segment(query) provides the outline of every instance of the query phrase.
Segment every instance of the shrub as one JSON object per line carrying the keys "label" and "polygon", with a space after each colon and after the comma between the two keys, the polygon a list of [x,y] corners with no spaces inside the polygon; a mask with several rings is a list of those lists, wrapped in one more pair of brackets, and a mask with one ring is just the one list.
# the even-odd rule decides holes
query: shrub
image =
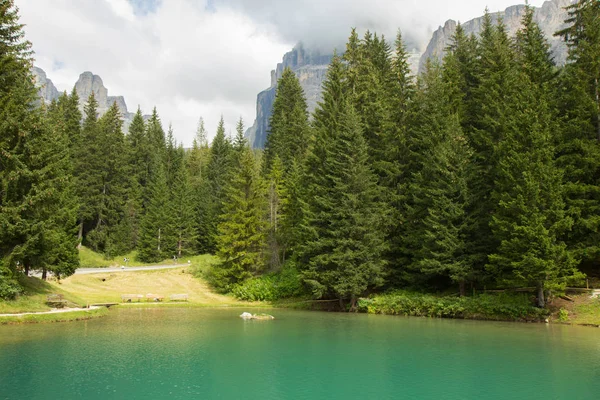
{"label": "shrub", "polygon": [[252,301],[270,301],[287,298],[296,297],[303,294],[303,287],[296,269],[292,267],[286,267],[280,272],[251,278],[243,282],[236,285],[232,288],[231,293],[237,298],[241,300]]}
{"label": "shrub", "polygon": [[0,275],[0,299],[9,300],[13,300],[19,295],[23,293],[23,289],[15,279],[11,279]]}
{"label": "shrub", "polygon": [[569,319],[569,313],[566,309],[562,308],[561,308],[558,313],[558,320],[561,322],[567,322]]}
{"label": "shrub", "polygon": [[455,297],[451,296],[441,297],[430,294],[425,294],[399,291],[386,294],[378,295],[359,300],[358,306],[360,312],[383,314],[448,318],[490,319],[497,320],[540,320],[547,316],[547,310],[533,307],[527,295],[517,294],[501,294],[495,295],[483,294],[472,297]]}

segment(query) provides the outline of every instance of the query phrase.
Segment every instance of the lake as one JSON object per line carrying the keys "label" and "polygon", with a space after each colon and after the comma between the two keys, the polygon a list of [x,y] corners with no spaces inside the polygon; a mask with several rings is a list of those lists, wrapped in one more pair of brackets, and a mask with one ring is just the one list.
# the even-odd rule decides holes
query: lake
{"label": "lake", "polygon": [[600,329],[566,326],[430,319],[354,314],[269,310],[277,319],[270,321],[245,321],[237,317],[243,309],[159,308],[113,309],[108,317],[80,322],[28,325],[0,326],[0,400],[69,399],[365,399],[600,399]]}

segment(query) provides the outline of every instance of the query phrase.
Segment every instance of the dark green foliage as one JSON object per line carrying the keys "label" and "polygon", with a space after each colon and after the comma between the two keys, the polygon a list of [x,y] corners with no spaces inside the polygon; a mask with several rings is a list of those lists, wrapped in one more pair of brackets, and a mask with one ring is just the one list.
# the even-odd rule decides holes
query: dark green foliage
{"label": "dark green foliage", "polygon": [[31,63],[31,44],[24,39],[23,26],[18,21],[17,10],[12,1],[1,1],[0,6],[0,114],[0,255],[2,262],[0,281],[5,297],[11,297],[15,295],[16,286],[12,278],[21,266],[25,271],[36,269],[43,271],[43,277],[49,269],[60,275],[70,275],[78,265],[74,234],[76,202],[72,188],[72,163],[67,122],[56,103],[45,116],[42,110],[33,107],[36,102],[36,92],[30,71]]}
{"label": "dark green foliage", "polygon": [[280,272],[276,273],[267,274],[257,277],[251,278],[241,283],[234,286],[231,292],[237,299],[248,301],[271,301],[302,296],[305,292],[301,279],[297,270],[286,266]]}
{"label": "dark green foliage", "polygon": [[140,229],[140,235],[138,243],[138,259],[144,262],[154,262],[159,261],[165,258],[169,255],[169,250],[174,251],[176,246],[169,247],[168,239],[170,234],[169,229],[172,224],[169,211],[169,192],[163,167],[159,167],[153,175],[148,187],[149,200],[145,215],[142,219]]}
{"label": "dark green foliage", "polygon": [[459,318],[512,321],[541,321],[548,317],[548,311],[533,307],[528,295],[505,294],[495,295],[483,294],[471,297],[457,297],[453,296],[443,297],[426,294],[397,291],[381,295],[375,295],[370,298],[360,299],[358,305],[360,311],[375,314],[418,316],[438,318]]}
{"label": "dark green foliage", "polygon": [[[197,238],[196,221],[196,215],[194,190],[191,184],[188,171],[182,163],[179,167],[172,186],[170,201],[170,205],[174,226],[174,231],[176,238],[176,254],[178,258],[184,255],[189,255],[194,253]],[[182,159],[184,155],[183,147],[179,147],[177,151],[179,155],[178,157]]]}
{"label": "dark green foliage", "polygon": [[344,99],[344,83],[342,73],[342,63],[338,56],[333,58],[324,87],[323,101],[315,113],[316,141],[309,154],[305,180],[306,190],[302,242],[298,257],[302,270],[303,279],[311,288],[316,297],[333,296],[342,300],[349,300],[354,308],[357,297],[383,284],[385,262],[382,257],[386,244],[384,239],[383,224],[386,207],[379,200],[379,190],[376,184],[376,177],[368,165],[367,145],[363,137],[358,118],[348,101]]}
{"label": "dark green foliage", "polygon": [[478,50],[479,58],[475,66],[474,76],[477,82],[472,92],[467,111],[471,116],[469,121],[471,125],[465,128],[465,134],[474,150],[474,162],[477,168],[476,179],[472,184],[473,206],[474,229],[470,238],[473,245],[471,253],[473,262],[476,268],[482,268],[487,262],[488,255],[495,252],[498,242],[490,227],[491,218],[496,204],[491,195],[496,177],[497,156],[495,152],[496,145],[504,138],[512,120],[511,116],[514,112],[514,99],[519,90],[518,69],[515,62],[516,56],[503,24],[493,25],[490,14],[485,14]]}
{"label": "dark green foliage", "polygon": [[223,203],[225,188],[230,177],[233,164],[233,152],[232,145],[225,135],[225,131],[223,118],[221,118],[218,128],[210,149],[210,156],[206,168],[206,180],[202,182],[203,187],[201,189],[204,196],[204,204],[200,212],[200,221],[199,230],[200,242],[199,251],[206,253],[214,253],[217,249],[216,241],[217,229],[223,210]]}
{"label": "dark green foliage", "polygon": [[549,284],[556,284],[558,279],[574,275],[574,262],[560,238],[572,226],[572,220],[565,212],[561,172],[555,165],[555,149],[552,135],[556,129],[548,87],[553,77],[547,44],[537,25],[532,21],[533,11],[529,9],[524,19],[524,26],[517,38],[518,59],[522,66],[522,73],[516,76],[518,91],[512,96],[513,110],[507,117],[502,139],[496,147],[496,178],[492,198],[497,204],[491,227],[500,244],[496,252],[490,255],[490,268],[498,278],[526,285],[533,284],[539,286],[538,306],[545,306],[543,293],[544,287]]}
{"label": "dark green foliage", "polygon": [[583,0],[568,6],[569,16],[566,22],[568,27],[557,34],[563,36],[569,46],[569,62],[562,71],[558,95],[562,120],[562,135],[558,149],[558,162],[565,172],[566,197],[568,213],[574,218],[574,226],[566,237],[569,246],[576,256],[588,263],[597,263],[600,257],[600,180],[600,2],[593,0]]}
{"label": "dark green foliage", "polygon": [[260,175],[260,159],[257,159],[249,147],[245,147],[234,159],[235,168],[231,174],[231,179],[224,190],[223,214],[219,223],[217,240],[218,250],[217,254],[222,259],[221,263],[212,269],[209,279],[216,288],[223,291],[230,291],[234,285],[260,273],[264,270],[265,262],[265,222],[264,218],[265,202],[265,194],[264,183]]}
{"label": "dark green foliage", "polygon": [[412,175],[407,177],[405,183],[407,190],[405,206],[404,251],[410,263],[408,271],[404,271],[404,281],[423,284],[429,279],[449,278],[453,282],[460,283],[463,294],[465,282],[474,280],[474,273],[467,239],[470,227],[468,211],[472,201],[469,188],[473,180],[472,151],[461,129],[458,113],[452,109],[451,89],[443,82],[441,67],[429,64],[419,83],[412,114],[409,118],[411,122],[406,141],[409,152],[408,162]]}
{"label": "dark green foliage", "polygon": [[278,82],[277,90],[272,113],[269,123],[270,131],[265,148],[265,167],[268,172],[272,166],[275,157],[279,157],[285,169],[289,168],[293,160],[300,160],[306,152],[309,140],[308,111],[304,93],[297,78],[290,68],[286,68]]}

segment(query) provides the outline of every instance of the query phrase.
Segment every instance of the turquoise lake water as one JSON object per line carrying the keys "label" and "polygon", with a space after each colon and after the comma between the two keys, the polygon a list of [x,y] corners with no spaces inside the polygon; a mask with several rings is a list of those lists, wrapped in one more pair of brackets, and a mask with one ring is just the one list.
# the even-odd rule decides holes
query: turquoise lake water
{"label": "turquoise lake water", "polygon": [[272,321],[246,321],[239,319],[240,309],[140,309],[113,310],[108,317],[89,321],[32,325],[0,326],[0,399],[61,399],[148,399],[449,399],[600,399],[600,329],[539,324],[500,323],[280,310],[269,310],[277,318]]}

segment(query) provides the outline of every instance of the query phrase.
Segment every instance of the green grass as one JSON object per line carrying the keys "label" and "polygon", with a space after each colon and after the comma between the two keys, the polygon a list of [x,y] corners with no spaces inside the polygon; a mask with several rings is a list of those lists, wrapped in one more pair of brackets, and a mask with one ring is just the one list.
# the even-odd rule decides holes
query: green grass
{"label": "green grass", "polygon": [[591,325],[600,326],[600,298],[594,298],[596,299],[591,299],[583,304],[579,304],[574,307],[574,316],[570,320],[570,322],[575,324],[582,325]]}
{"label": "green grass", "polygon": [[109,311],[106,307],[101,307],[97,309],[84,310],[60,313],[46,314],[33,314],[18,316],[0,316],[0,325],[7,324],[34,323],[61,322],[84,320],[101,317],[107,315]]}
{"label": "green grass", "polygon": [[[106,259],[103,254],[97,253],[90,249],[84,246],[82,246],[79,251],[80,265],[81,268],[91,268],[114,267],[118,267],[124,264],[123,258],[127,258],[131,261],[128,261],[127,266],[131,267],[135,266],[158,265],[165,265],[174,264],[173,260],[169,259],[154,263],[144,263],[138,260],[137,259],[137,251],[133,251],[125,255],[116,257],[110,259]],[[178,260],[177,264],[188,262],[186,261],[194,257]],[[201,255],[196,257],[202,257]]]}
{"label": "green grass", "polygon": [[23,276],[18,280],[24,289],[24,294],[16,298],[18,299],[7,301],[0,301],[0,314],[10,313],[33,312],[49,311],[51,308],[46,303],[48,294],[62,294],[67,301],[67,305],[73,307],[81,307],[86,305],[86,302],[80,297],[64,290],[57,284],[53,284],[34,277],[27,277]]}
{"label": "green grass", "polygon": [[190,261],[189,265],[190,265],[193,275],[199,278],[203,278],[208,270],[219,262],[219,257],[209,254],[203,254],[205,255],[200,255],[184,258],[180,261],[183,263]]}

